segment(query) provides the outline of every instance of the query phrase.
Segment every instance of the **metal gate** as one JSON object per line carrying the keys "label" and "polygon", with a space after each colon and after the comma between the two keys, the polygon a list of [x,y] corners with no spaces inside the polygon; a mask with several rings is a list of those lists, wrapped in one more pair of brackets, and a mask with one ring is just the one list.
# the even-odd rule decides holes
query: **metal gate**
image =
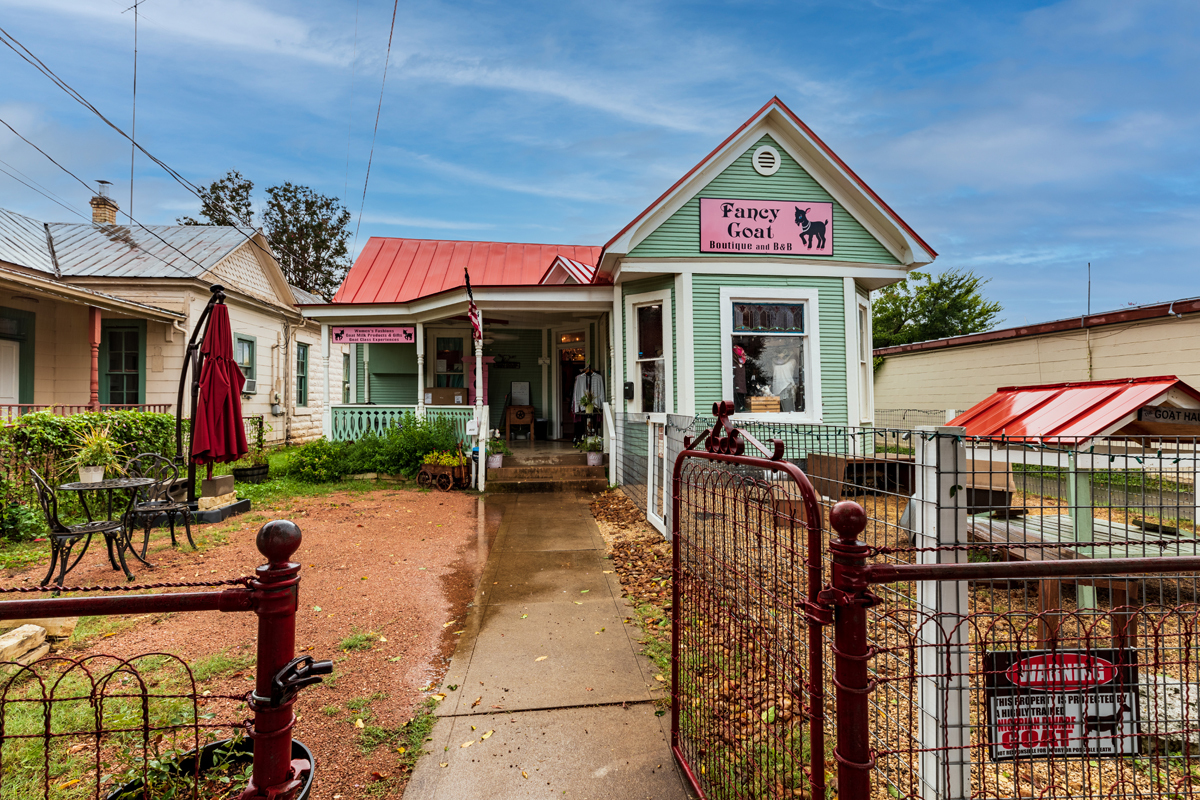
{"label": "metal gate", "polygon": [[[775,439],[768,448],[730,424],[731,403],[715,404],[716,424],[695,438],[685,437],[682,451],[674,462],[671,519],[673,538],[673,634],[671,743],[674,753],[696,791],[706,799],[823,797],[825,792],[825,707],[821,641],[823,616],[816,603],[821,584],[821,514],[813,487],[797,466],[781,460],[784,445]],[[745,455],[747,442],[763,455]]]}
{"label": "metal gate", "polygon": [[[840,796],[851,798],[1051,798],[1200,797],[1200,605],[1124,605],[1112,587],[1137,575],[1160,581],[1188,577],[1200,569],[1200,556],[920,564],[867,563],[875,551],[859,539],[868,521],[860,505],[842,501],[829,514],[836,535],[829,548],[833,558],[831,587],[821,595],[834,609],[835,756]],[[1108,607],[1073,605],[1038,612],[1010,610],[930,613],[916,604],[884,603],[870,591],[871,586],[910,583],[944,597],[1001,581],[1068,580],[1114,594]]]}

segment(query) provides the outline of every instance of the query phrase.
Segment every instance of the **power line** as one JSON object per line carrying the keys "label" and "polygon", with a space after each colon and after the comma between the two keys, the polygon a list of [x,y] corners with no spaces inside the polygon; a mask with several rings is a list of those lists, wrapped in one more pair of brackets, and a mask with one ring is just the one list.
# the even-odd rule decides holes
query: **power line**
{"label": "power line", "polygon": [[26,180],[33,184],[42,192],[44,196],[66,207],[74,213],[80,216],[85,216],[70,206],[67,200],[56,194],[47,187],[39,183],[29,175],[23,172],[12,164],[0,159],[0,164],[3,164]]}
{"label": "power line", "polygon": [[359,0],[356,0],[356,11],[352,57],[352,69],[349,96],[350,108],[348,114],[348,131],[343,200],[344,206],[348,197],[348,178],[350,158],[354,88],[354,83],[356,71],[357,35],[359,16]]}
{"label": "power line", "polygon": [[[13,128],[8,122],[0,117],[0,122],[15,135],[35,149],[64,172],[73,178],[91,193],[93,191],[91,186],[72,171],[64,166],[42,149]],[[132,224],[136,224],[141,229],[203,270],[208,269],[202,264],[164,239],[135,218],[130,217]],[[187,277],[191,277],[189,272],[173,262],[147,251],[146,253],[179,271]]]}
{"label": "power line", "polygon": [[[0,171],[7,175],[14,180],[55,203],[72,213],[86,220],[87,219],[82,213],[52,196],[47,192],[32,183],[26,181],[9,171],[11,169],[18,172],[15,168],[3,161],[0,161],[3,166],[0,166]],[[4,165],[10,168],[5,170]]]}
{"label": "power line", "polygon": [[369,180],[370,171],[373,159],[373,152],[377,135],[388,68],[390,61],[390,55],[399,0],[395,0],[385,60],[385,65],[382,78],[380,94],[367,168],[365,173],[363,194],[354,237],[353,248],[356,248],[361,222]]}
{"label": "power line", "polygon": [[[24,60],[44,75],[70,96],[101,119],[112,129],[131,142],[133,147],[140,151],[186,189],[203,202],[206,200],[200,193],[200,189],[160,159],[153,155],[109,119],[77,91],[56,74],[25,46],[2,27],[0,27],[0,41],[15,52]],[[252,221],[243,219],[220,201],[215,201],[224,211],[247,227],[253,229]],[[255,247],[274,258],[270,250],[262,247],[254,238],[235,226],[231,226]],[[279,250],[285,253],[299,263],[303,260],[286,248],[276,244]],[[25,141],[36,148],[34,144],[21,137]],[[212,198],[206,202],[215,202]]]}

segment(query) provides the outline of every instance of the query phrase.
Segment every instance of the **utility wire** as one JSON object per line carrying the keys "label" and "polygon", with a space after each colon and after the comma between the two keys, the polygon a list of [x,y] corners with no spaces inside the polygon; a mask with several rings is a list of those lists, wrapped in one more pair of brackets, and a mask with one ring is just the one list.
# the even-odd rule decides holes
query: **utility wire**
{"label": "utility wire", "polygon": [[398,6],[398,0],[395,0],[385,60],[385,65],[382,78],[380,94],[369,157],[364,180],[364,186],[352,249],[356,248],[367,191],[371,166],[373,159],[373,152],[377,135],[389,63]]}
{"label": "utility wire", "polygon": [[131,142],[131,162],[129,196],[129,205],[127,213],[132,224],[133,219],[132,212],[134,205],[134,174],[136,154],[136,147],[133,143],[136,137],[136,112],[137,78],[138,34],[139,0],[135,0],[132,8],[134,16],[133,80],[132,91],[132,114],[130,138]]}
{"label": "utility wire", "polygon": [[3,161],[0,161],[0,171],[19,183],[38,193],[72,213],[86,220],[87,219],[82,213],[63,202],[53,197],[46,191],[14,174],[3,167],[8,167],[16,172],[15,168]]}
{"label": "utility wire", "polygon": [[81,216],[85,216],[69,205],[69,201],[56,194],[47,187],[39,183],[33,178],[12,164],[0,159],[0,163],[6,166],[11,170],[26,180],[33,184],[42,192],[44,196],[66,207],[74,213]]}
{"label": "utility wire", "polygon": [[347,147],[343,199],[344,206],[348,198],[348,179],[350,158],[354,88],[356,69],[357,35],[359,16],[359,0],[356,0],[356,11],[352,57],[352,69],[349,94],[348,129]]}
{"label": "utility wire", "polygon": [[[24,60],[44,75],[75,100],[91,111],[115,131],[131,142],[132,146],[141,152],[201,201],[205,202],[199,187],[192,183],[160,159],[153,155],[109,119],[77,91],[56,74],[26,47],[6,30],[0,26],[0,41],[15,52]],[[255,247],[269,256],[276,258],[268,249],[264,248],[252,236],[236,226],[232,226]],[[251,220],[242,219],[222,202],[215,201],[221,208],[248,228],[253,230],[254,226]],[[279,250],[289,256],[298,263],[303,263],[303,259],[281,245],[276,244]],[[30,140],[20,137],[25,141],[36,148]],[[64,169],[61,164],[54,162],[58,166]],[[44,155],[49,155],[37,148]]]}
{"label": "utility wire", "polygon": [[[17,131],[6,121],[0,117],[0,122],[17,136],[32,147],[84,187],[90,193],[94,190],[88,183],[56,160],[46,152]],[[156,239],[194,264],[202,270],[208,270],[205,266],[157,234],[135,218],[131,218],[131,222]],[[171,261],[144,250],[143,251],[177,270],[188,277],[193,277],[190,272]]]}

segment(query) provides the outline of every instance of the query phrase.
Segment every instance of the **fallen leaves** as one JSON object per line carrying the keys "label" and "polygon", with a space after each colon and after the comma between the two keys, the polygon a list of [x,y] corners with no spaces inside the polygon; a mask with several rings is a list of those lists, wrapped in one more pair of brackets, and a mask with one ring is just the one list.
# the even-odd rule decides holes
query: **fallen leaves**
{"label": "fallen leaves", "polygon": [[471,703],[471,708],[475,708],[477,706],[481,703],[482,698],[481,696],[477,698]]}
{"label": "fallen leaves", "polygon": [[549,657],[548,656],[543,656],[545,655],[535,658],[535,662],[539,662],[547,659]]}
{"label": "fallen leaves", "polygon": [[362,718],[357,718],[354,724],[356,728],[361,729],[365,727],[365,724]]}
{"label": "fallen leaves", "polygon": [[494,734],[494,729],[488,731],[481,736],[481,741],[486,740]]}
{"label": "fallen leaves", "polygon": [[475,740],[470,740],[460,745],[460,748],[467,748],[472,746],[475,742]]}

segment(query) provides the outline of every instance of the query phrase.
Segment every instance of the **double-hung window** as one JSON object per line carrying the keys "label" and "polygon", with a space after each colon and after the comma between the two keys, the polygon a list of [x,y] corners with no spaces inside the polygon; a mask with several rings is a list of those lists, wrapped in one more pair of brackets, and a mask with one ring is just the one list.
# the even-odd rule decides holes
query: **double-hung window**
{"label": "double-hung window", "polygon": [[343,353],[342,383],[342,404],[350,404],[351,370],[351,355],[348,353]]}
{"label": "double-hung window", "polygon": [[254,338],[236,334],[234,346],[234,359],[248,381],[256,378],[256,356],[255,349],[256,342]]}
{"label": "double-hung window", "polygon": [[759,415],[792,415],[793,419],[819,420],[820,416],[819,351],[816,340],[816,291],[789,287],[749,294],[746,290],[727,287],[722,290],[722,320],[725,344],[722,360],[725,372],[722,382],[724,398],[733,400],[736,413]]}
{"label": "double-hung window", "polygon": [[308,406],[308,368],[309,344],[297,343],[296,348],[297,353],[296,376],[296,406]]}
{"label": "double-hung window", "polygon": [[625,295],[626,381],[633,383],[633,398],[627,407],[629,411],[656,414],[673,413],[674,401],[672,295],[669,289]]}

